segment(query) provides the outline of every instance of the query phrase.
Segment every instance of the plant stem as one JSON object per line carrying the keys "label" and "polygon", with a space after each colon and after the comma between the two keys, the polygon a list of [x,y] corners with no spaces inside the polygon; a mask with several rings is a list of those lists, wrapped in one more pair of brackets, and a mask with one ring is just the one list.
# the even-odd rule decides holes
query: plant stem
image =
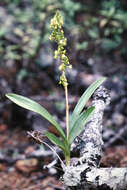
{"label": "plant stem", "polygon": [[66,164],[66,166],[68,166],[70,162],[70,156],[65,156]]}
{"label": "plant stem", "polygon": [[65,88],[65,94],[66,108],[66,131],[67,141],[69,137],[69,110],[68,97],[68,87],[67,86],[63,87]]}

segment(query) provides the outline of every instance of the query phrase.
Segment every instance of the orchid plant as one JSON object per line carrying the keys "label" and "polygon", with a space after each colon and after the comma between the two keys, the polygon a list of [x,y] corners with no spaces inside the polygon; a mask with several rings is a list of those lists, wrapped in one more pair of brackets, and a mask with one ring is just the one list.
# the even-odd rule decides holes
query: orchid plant
{"label": "orchid plant", "polygon": [[56,145],[63,151],[65,158],[66,165],[69,165],[70,159],[70,147],[74,140],[76,136],[78,136],[82,131],[85,125],[89,120],[94,111],[94,107],[92,106],[85,110],[86,111],[83,110],[85,105],[96,89],[103,83],[105,79],[104,77],[96,81],[88,87],[88,88],[83,94],[79,100],[73,111],[71,115],[69,113],[68,92],[68,82],[66,76],[66,70],[67,68],[71,69],[72,67],[66,54],[65,46],[67,45],[67,40],[64,35],[63,26],[64,22],[62,17],[59,11],[57,11],[55,15],[51,20],[50,27],[52,31],[51,35],[50,35],[49,39],[54,41],[58,44],[58,48],[56,49],[54,53],[54,57],[55,59],[59,58],[60,62],[59,70],[61,71],[61,74],[59,82],[64,88],[65,93],[66,115],[66,132],[64,132],[64,131],[50,113],[42,106],[36,102],[26,97],[12,93],[10,93],[6,94],[6,97],[10,99],[13,102],[22,107],[37,113],[39,114],[50,122],[54,127],[57,131],[59,135],[59,137],[58,137],[53,133],[46,131],[45,135],[50,141]]}

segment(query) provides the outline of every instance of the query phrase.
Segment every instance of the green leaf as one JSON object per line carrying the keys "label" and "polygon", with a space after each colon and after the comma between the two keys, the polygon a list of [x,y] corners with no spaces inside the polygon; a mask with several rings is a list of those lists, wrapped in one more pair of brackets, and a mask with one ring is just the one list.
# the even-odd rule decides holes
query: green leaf
{"label": "green leaf", "polygon": [[58,147],[62,149],[65,155],[65,157],[69,155],[70,157],[70,147],[67,141],[66,142],[64,141],[65,142],[62,141],[52,133],[48,132],[47,131],[45,135],[49,138],[49,139],[52,143],[56,144]]}
{"label": "green leaf", "polygon": [[93,94],[98,87],[104,82],[106,78],[104,77],[100,79],[95,81],[95,82],[91,84],[83,94],[79,100],[71,116],[70,123],[70,130],[71,130],[76,121],[79,116],[79,115],[82,111],[85,105],[89,99]]}
{"label": "green leaf", "polygon": [[64,143],[56,136],[52,133],[48,132],[45,133],[47,134],[45,134],[51,142],[55,144],[59,147],[64,151],[65,151]]}
{"label": "green leaf", "polygon": [[9,94],[6,94],[6,97],[10,99],[13,102],[22,107],[37,113],[39,114],[49,121],[56,129],[61,137],[62,137],[65,141],[66,137],[63,131],[59,125],[56,121],[52,116],[46,109],[36,102],[30,99],[23,96],[11,93],[7,93]]}
{"label": "green leaf", "polygon": [[89,120],[94,111],[95,108],[92,106],[85,111],[81,113],[79,117],[74,124],[74,125],[69,134],[70,145],[72,143],[76,136],[78,136],[82,131],[84,127],[84,126]]}

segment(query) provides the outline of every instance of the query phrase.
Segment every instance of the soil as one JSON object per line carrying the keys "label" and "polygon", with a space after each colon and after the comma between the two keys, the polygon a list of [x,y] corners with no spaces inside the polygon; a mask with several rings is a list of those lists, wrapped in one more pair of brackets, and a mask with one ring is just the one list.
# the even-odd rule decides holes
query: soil
{"label": "soil", "polygon": [[43,190],[60,190],[62,189],[62,185],[55,171],[55,174],[53,174],[46,169],[43,169],[43,166],[49,163],[51,160],[48,156],[44,158],[39,158],[35,156],[36,155],[29,157],[30,153],[37,149],[36,144],[31,144],[31,142],[28,138],[24,131],[20,129],[13,130],[13,132],[5,125],[0,125],[0,178],[0,190]]}
{"label": "soil", "polygon": [[[51,170],[43,169],[43,166],[51,162],[53,158],[52,156],[45,156],[47,157],[41,156],[39,157],[35,155],[31,156],[30,156],[32,152],[34,152],[38,148],[36,144],[31,142],[26,133],[26,132],[21,129],[14,129],[13,132],[9,129],[7,125],[2,124],[1,126],[0,124],[0,150],[1,148],[0,155],[0,190],[43,190],[62,190],[63,188],[62,183],[59,178],[59,175],[57,169],[53,174]],[[103,152],[103,155],[101,161],[101,167],[127,167],[127,151],[126,146],[114,146],[116,147],[112,147],[105,149],[107,150]]]}

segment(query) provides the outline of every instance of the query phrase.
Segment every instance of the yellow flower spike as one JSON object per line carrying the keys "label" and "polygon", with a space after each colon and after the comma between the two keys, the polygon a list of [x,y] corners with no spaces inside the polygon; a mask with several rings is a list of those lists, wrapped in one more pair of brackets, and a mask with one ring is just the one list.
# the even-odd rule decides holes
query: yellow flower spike
{"label": "yellow flower spike", "polygon": [[67,81],[65,73],[66,72],[66,68],[72,68],[71,64],[70,64],[67,56],[66,55],[66,51],[63,47],[67,45],[67,40],[64,36],[64,32],[62,28],[64,22],[63,21],[62,15],[61,17],[59,10],[58,12],[57,10],[56,14],[53,19],[51,19],[50,27],[52,30],[52,32],[49,39],[54,41],[57,42],[58,46],[57,50],[55,50],[54,57],[56,59],[57,59],[59,55],[61,62],[61,66],[60,64],[59,70],[63,71],[62,72],[61,76],[60,77],[59,83],[63,85],[64,87],[69,83],[65,82]]}
{"label": "yellow flower spike", "polygon": [[[66,76],[66,68],[72,68],[72,66],[69,62],[69,60],[67,56],[66,55],[66,50],[64,48],[67,44],[67,40],[64,36],[64,32],[62,28],[64,22],[62,16],[61,16],[59,11],[57,11],[56,14],[52,20],[51,19],[50,27],[52,30],[52,32],[49,39],[55,41],[58,45],[57,51],[56,49],[55,52],[55,56],[53,57],[58,58],[59,56],[61,63],[59,67],[59,70],[62,72],[59,80],[59,84],[63,85],[65,92],[66,110],[66,132],[67,140],[69,140],[69,113],[68,96],[68,82]],[[70,156],[70,154],[68,158],[68,156],[65,156],[66,164],[70,163],[69,162]]]}

